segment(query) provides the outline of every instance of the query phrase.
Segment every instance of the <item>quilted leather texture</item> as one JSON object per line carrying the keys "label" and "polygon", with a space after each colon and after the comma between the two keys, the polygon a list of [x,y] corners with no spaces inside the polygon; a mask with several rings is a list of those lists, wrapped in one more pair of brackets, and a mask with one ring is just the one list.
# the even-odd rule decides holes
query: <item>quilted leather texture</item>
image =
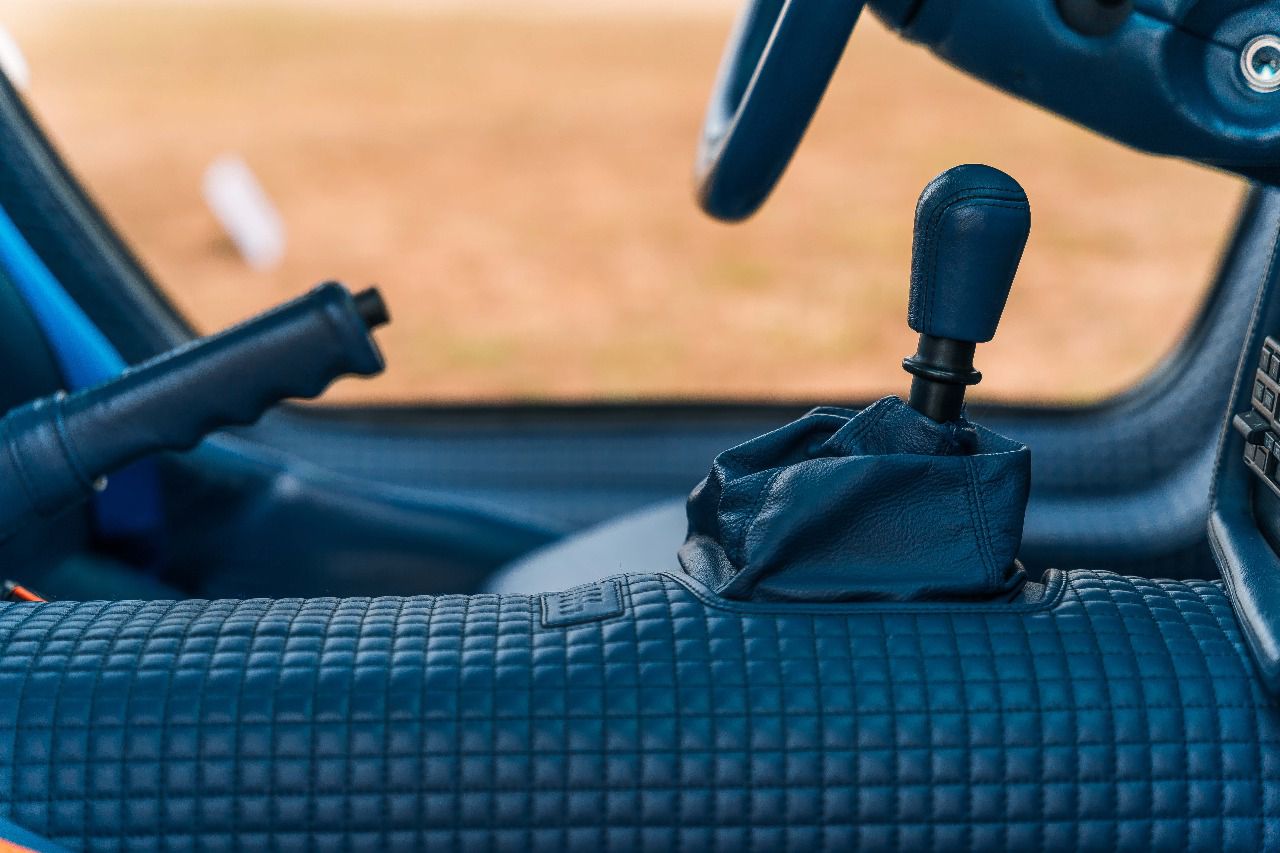
{"label": "quilted leather texture", "polygon": [[708,477],[695,488],[688,502],[689,536],[678,557],[685,570],[725,599],[768,601],[942,600],[1008,598],[1020,587],[1026,575],[1016,562],[1030,482],[1030,453],[1025,446],[962,420],[940,425],[893,397],[885,397],[863,411],[825,407],[717,456]]}
{"label": "quilted leather texture", "polygon": [[1255,849],[1280,845],[1280,707],[1259,690],[1220,584],[1162,582],[1085,572],[1052,576],[1044,602],[1034,605],[753,605],[708,600],[672,575],[631,575],[621,581],[624,613],[607,620],[544,628],[540,599],[520,596],[8,605],[0,609],[0,814],[68,846],[108,850],[245,849],[715,849]]}

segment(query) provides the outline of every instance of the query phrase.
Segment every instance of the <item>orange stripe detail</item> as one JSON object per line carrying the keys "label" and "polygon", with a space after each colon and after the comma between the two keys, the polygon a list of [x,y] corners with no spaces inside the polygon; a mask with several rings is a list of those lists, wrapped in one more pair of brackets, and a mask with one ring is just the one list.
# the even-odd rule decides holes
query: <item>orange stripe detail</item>
{"label": "orange stripe detail", "polygon": [[[47,601],[31,590],[15,583],[10,590],[10,597],[15,601],[21,602],[42,603]],[[4,848],[0,847],[0,853],[5,853]]]}
{"label": "orange stripe detail", "polygon": [[0,838],[0,853],[37,853],[30,848],[18,845],[12,842]]}

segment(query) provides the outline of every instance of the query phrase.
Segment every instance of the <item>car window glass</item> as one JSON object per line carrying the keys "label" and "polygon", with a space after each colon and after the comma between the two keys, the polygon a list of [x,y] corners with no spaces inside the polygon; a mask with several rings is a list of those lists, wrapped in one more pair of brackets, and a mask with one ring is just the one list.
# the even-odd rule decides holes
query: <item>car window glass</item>
{"label": "car window glass", "polygon": [[[431,401],[648,398],[845,400],[904,390],[899,362],[915,345],[905,323],[911,221],[917,193],[932,176],[958,162],[989,162],[1020,179],[1032,200],[1034,229],[998,338],[978,355],[987,399],[1080,402],[1117,392],[1151,369],[1184,331],[1202,300],[1241,190],[1241,182],[1211,171],[1131,152],[967,78],[864,17],[813,128],[778,192],[753,221],[734,227],[710,222],[694,206],[690,175],[696,136],[732,11],[725,2],[578,4],[540,0],[518,5],[267,2],[262,3],[0,3],[30,66],[29,100],[79,175],[178,305],[201,330],[212,331],[331,278],[384,289],[395,321],[380,337],[391,367],[377,382],[340,382],[330,400]],[[204,189],[211,164],[228,159],[246,167],[278,214],[285,238],[281,257],[252,267],[210,209]]]}

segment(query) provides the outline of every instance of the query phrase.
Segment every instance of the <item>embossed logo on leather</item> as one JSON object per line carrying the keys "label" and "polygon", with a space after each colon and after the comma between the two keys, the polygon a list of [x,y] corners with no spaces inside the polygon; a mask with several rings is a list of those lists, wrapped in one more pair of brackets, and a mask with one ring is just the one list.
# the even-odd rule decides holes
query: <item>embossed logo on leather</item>
{"label": "embossed logo on leather", "polygon": [[542,622],[545,627],[558,627],[611,618],[622,614],[624,609],[619,582],[611,580],[578,586],[561,592],[542,594]]}

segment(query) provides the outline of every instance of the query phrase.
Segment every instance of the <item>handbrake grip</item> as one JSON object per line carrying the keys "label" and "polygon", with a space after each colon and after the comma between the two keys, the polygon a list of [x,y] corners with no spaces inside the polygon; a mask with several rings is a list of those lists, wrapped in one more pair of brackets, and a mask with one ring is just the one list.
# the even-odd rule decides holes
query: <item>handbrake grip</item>
{"label": "handbrake grip", "polygon": [[31,515],[51,516],[89,497],[106,475],[154,452],[190,449],[211,432],[224,427],[251,424],[284,398],[315,398],[342,374],[374,375],[382,371],[385,362],[369,332],[389,319],[379,294],[372,288],[354,296],[338,283],[326,283],[307,294],[217,334],[191,342],[131,368],[107,383],[69,395],[61,393],[24,404],[0,420],[0,538],[6,537]]}

